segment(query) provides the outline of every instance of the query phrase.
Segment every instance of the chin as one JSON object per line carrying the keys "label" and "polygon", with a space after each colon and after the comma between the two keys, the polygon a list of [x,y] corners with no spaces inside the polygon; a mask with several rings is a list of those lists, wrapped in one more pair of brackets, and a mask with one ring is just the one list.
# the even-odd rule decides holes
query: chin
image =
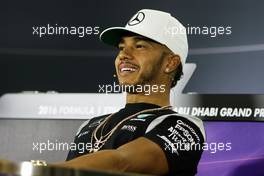
{"label": "chin", "polygon": [[137,85],[135,82],[123,80],[119,80],[119,84],[125,86],[126,85],[133,86]]}
{"label": "chin", "polygon": [[136,76],[128,76],[122,77],[124,76],[119,76],[118,78],[120,86],[121,85],[134,85],[138,84],[138,82],[136,78],[134,77]]}

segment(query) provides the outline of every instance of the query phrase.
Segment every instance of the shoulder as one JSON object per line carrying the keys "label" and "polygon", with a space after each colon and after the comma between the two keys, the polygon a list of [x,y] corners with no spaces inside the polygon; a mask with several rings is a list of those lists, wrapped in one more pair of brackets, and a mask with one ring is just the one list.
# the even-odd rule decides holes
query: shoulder
{"label": "shoulder", "polygon": [[167,160],[170,175],[177,175],[180,173],[186,175],[194,175],[197,171],[197,166],[201,157],[203,151],[202,147],[204,143],[206,138],[203,123],[199,118],[185,115],[179,114],[171,110],[168,114],[164,113],[161,115],[155,117],[149,124],[145,132],[144,138],[145,137],[158,145],[162,150]]}
{"label": "shoulder", "polygon": [[97,126],[101,121],[102,120],[106,118],[109,114],[105,114],[107,115],[103,115],[95,117],[90,118],[83,122],[78,129],[76,133],[76,137],[82,130],[82,129],[86,127],[87,125],[92,126]]}
{"label": "shoulder", "polygon": [[187,131],[190,131],[201,134],[202,138],[203,136],[204,142],[206,139],[206,135],[204,125],[202,120],[196,117],[183,114],[179,114],[173,111],[170,111],[170,112],[158,114],[149,124],[147,128],[145,133],[147,133],[151,131],[156,128],[163,128],[169,126],[178,127],[176,128],[182,127],[181,129],[185,128],[189,130]]}

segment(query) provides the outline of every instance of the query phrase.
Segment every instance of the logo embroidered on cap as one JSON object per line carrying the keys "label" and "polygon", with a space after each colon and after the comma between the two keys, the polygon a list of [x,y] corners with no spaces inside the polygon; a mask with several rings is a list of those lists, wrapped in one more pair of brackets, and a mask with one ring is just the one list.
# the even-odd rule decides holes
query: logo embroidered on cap
{"label": "logo embroidered on cap", "polygon": [[129,26],[132,26],[136,25],[140,23],[144,20],[145,16],[146,15],[142,12],[139,12],[133,16],[128,23]]}

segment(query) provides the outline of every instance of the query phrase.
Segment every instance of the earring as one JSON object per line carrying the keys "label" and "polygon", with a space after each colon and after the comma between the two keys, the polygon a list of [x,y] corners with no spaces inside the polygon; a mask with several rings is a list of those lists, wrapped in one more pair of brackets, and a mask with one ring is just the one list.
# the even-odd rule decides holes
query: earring
{"label": "earring", "polygon": [[169,68],[166,68],[165,71],[167,73],[169,73],[170,69],[169,71]]}

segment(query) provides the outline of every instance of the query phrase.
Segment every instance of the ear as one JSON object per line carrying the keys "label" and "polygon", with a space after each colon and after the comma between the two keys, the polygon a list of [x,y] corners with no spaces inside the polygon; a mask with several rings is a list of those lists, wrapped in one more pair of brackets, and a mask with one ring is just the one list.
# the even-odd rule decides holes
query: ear
{"label": "ear", "polygon": [[164,72],[168,74],[174,72],[180,64],[181,63],[180,58],[178,55],[172,54],[174,55],[170,55],[167,60],[166,66],[164,70]]}

